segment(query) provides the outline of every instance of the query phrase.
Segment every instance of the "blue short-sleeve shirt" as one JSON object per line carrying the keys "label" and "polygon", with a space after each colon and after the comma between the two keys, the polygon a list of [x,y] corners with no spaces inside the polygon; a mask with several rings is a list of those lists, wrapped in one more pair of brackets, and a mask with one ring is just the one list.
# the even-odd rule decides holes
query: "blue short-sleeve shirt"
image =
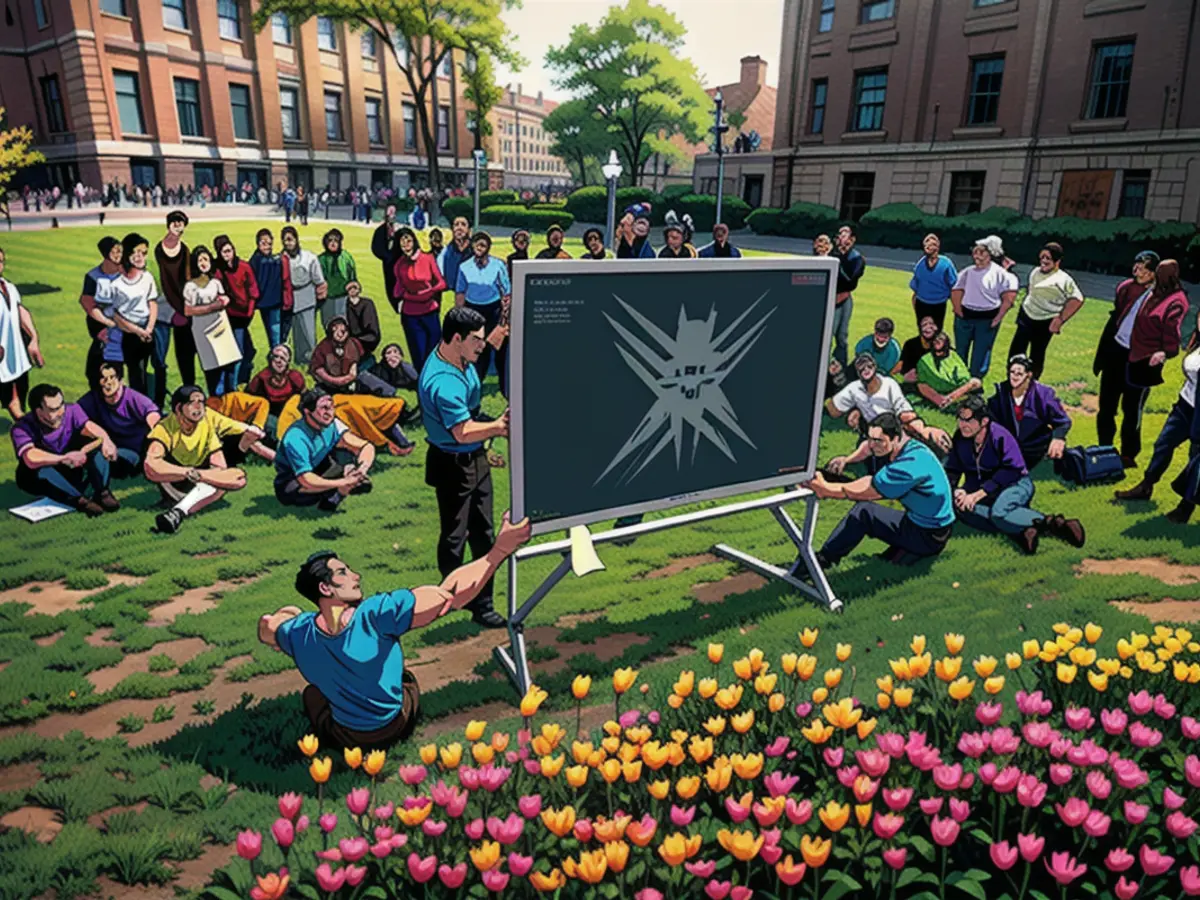
{"label": "blue short-sleeve shirt", "polygon": [[931,450],[917,441],[909,439],[896,458],[883,466],[873,477],[873,486],[883,498],[899,501],[914,524],[925,529],[946,528],[955,521],[950,484],[943,468]]}
{"label": "blue short-sleeve shirt", "polygon": [[428,440],[434,446],[449,453],[472,452],[482,447],[481,441],[462,444],[455,440],[452,430],[455,426],[472,418],[472,411],[479,409],[481,402],[481,383],[475,367],[469,364],[462,371],[435,352],[428,357],[422,368],[418,385],[418,396]]}
{"label": "blue short-sleeve shirt", "polygon": [[489,257],[487,262],[481,267],[474,258],[464,260],[460,265],[456,278],[455,289],[456,293],[463,293],[467,302],[479,306],[499,302],[503,296],[511,294],[511,286],[505,262],[495,257]]}
{"label": "blue short-sleeve shirt", "polygon": [[276,483],[285,483],[304,474],[314,471],[333,450],[348,427],[338,419],[327,427],[317,432],[302,417],[288,428],[278,446],[275,462],[276,468]]}
{"label": "blue short-sleeve shirt", "polygon": [[405,659],[398,639],[411,628],[416,597],[411,590],[401,589],[370,596],[359,604],[348,626],[336,635],[329,635],[317,626],[317,612],[304,613],[280,625],[276,632],[276,640],[281,650],[292,657],[304,678],[319,689],[329,702],[334,720],[346,729],[366,732],[380,729],[391,723],[403,710],[402,678]]}

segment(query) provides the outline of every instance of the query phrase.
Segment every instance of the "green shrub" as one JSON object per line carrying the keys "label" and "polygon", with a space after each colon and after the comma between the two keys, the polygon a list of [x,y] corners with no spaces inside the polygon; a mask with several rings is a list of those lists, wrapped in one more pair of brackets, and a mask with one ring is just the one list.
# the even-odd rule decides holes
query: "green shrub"
{"label": "green shrub", "polygon": [[481,224],[515,228],[525,228],[531,231],[544,231],[552,224],[557,224],[565,229],[571,227],[576,217],[570,212],[563,210],[545,210],[529,209],[520,205],[494,206],[482,211],[480,218]]}
{"label": "green shrub", "polygon": [[[715,223],[716,203],[716,195],[706,195],[690,194],[679,198],[669,206],[680,216],[688,213],[692,218],[698,236],[710,232]],[[752,210],[741,198],[727,196],[722,199],[722,218],[731,230],[739,230],[744,226],[746,218]]]}
{"label": "green shrub", "polygon": [[[595,223],[605,222],[607,217],[607,187],[602,185],[579,188],[569,195],[566,201],[566,208],[574,217],[576,221]],[[653,225],[661,225],[667,208],[664,197],[650,189],[641,187],[622,187],[616,191],[616,204],[618,220],[626,207],[639,202],[647,202],[651,204],[650,218]]]}
{"label": "green shrub", "polygon": [[159,704],[155,708],[152,715],[152,723],[161,723],[169,721],[174,718],[175,712],[175,705]]}
{"label": "green shrub", "polygon": [[780,214],[779,221],[780,234],[791,237],[811,239],[820,233],[827,233],[832,236],[840,224],[840,219],[837,209],[820,204],[802,202],[794,204]]}
{"label": "green shrub", "polygon": [[100,569],[80,569],[67,575],[65,582],[66,587],[72,590],[86,590],[104,587],[108,585],[108,575]]}
{"label": "green shrub", "polygon": [[156,654],[148,659],[148,670],[152,673],[159,673],[171,671],[177,667],[175,662],[168,654]]}
{"label": "green shrub", "polygon": [[558,201],[560,202],[546,203],[536,203],[532,204],[527,208],[538,210],[566,210],[566,205],[565,201]]}
{"label": "green shrub", "polygon": [[692,184],[672,184],[664,187],[662,193],[662,197],[665,202],[671,202],[695,192]]}
{"label": "green shrub", "polygon": [[473,198],[467,197],[452,197],[444,200],[441,204],[441,212],[447,220],[452,221],[455,217],[464,216],[469,220],[473,220],[474,209]]}
{"label": "green shrub", "polygon": [[[480,207],[483,209],[494,206],[505,205],[516,205],[520,203],[520,199],[518,193],[514,190],[504,189],[502,190],[496,190],[482,191],[480,194]],[[473,198],[465,198],[473,202]]]}
{"label": "green shrub", "polygon": [[212,714],[215,710],[215,702],[210,699],[203,699],[194,702],[192,709],[193,715],[200,716],[207,716]]}
{"label": "green shrub", "polygon": [[145,722],[145,718],[131,714],[123,717],[118,720],[118,726],[121,733],[134,733],[139,732],[144,728]]}
{"label": "green shrub", "polygon": [[125,885],[156,883],[163,884],[173,876],[172,870],[159,861],[170,849],[163,836],[155,832],[109,835],[104,843],[105,868],[111,873],[114,880]]}
{"label": "green shrub", "polygon": [[1184,264],[1186,276],[1191,280],[1200,280],[1200,233],[1198,233],[1188,244],[1182,263]]}
{"label": "green shrub", "polygon": [[782,210],[778,208],[766,207],[761,207],[752,211],[746,218],[746,224],[757,234],[779,234],[780,217]]}

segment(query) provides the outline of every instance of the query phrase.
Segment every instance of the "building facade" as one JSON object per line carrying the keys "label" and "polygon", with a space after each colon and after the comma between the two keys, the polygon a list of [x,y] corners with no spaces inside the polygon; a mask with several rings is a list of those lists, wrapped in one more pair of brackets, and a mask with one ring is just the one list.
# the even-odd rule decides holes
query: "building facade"
{"label": "building facade", "polygon": [[[65,188],[79,180],[94,186],[109,182],[199,186],[223,183],[345,188],[356,185],[406,187],[425,185],[427,157],[410,88],[391,51],[372,35],[354,32],[323,17],[295,23],[280,15],[259,33],[251,29],[252,0],[13,0],[0,40],[0,100],[12,125],[30,125],[48,164],[33,176]],[[457,61],[446,56],[426,101],[445,185],[466,184],[471,176],[473,136],[468,130]]]}
{"label": "building facade", "polygon": [[548,151],[554,137],[544,129],[543,123],[546,116],[558,106],[557,102],[544,97],[540,90],[535,97],[522,94],[522,87],[519,83],[514,90],[510,84],[505,86],[502,98],[491,111],[493,131],[497,141],[497,159],[503,166],[505,187],[518,190],[525,188],[540,190],[565,188],[570,186],[574,179],[565,162]]}
{"label": "building facade", "polygon": [[886,203],[911,201],[930,213],[958,215],[1000,204],[1036,217],[1067,215],[1097,219],[1131,216],[1195,222],[1200,216],[1200,7],[1194,0],[785,0],[778,110],[769,194],[774,207],[807,200],[836,207],[849,219]]}

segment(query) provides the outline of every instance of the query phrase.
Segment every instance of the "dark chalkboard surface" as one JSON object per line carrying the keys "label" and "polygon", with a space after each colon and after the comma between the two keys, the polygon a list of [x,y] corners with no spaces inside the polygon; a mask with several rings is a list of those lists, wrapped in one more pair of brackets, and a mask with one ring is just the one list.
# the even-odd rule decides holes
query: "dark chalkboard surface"
{"label": "dark chalkboard surface", "polygon": [[782,257],[727,260],[518,261],[514,268],[511,350],[511,469],[514,519],[531,516],[537,533],[792,484],[811,476],[815,466],[834,297],[834,259]]}

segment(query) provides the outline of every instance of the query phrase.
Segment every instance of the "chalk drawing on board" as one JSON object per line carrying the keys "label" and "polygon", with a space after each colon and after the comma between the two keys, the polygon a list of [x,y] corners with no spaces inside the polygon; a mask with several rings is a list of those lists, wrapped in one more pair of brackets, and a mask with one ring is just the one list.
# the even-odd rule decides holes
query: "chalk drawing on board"
{"label": "chalk drawing on board", "polygon": [[613,296],[647,338],[662,350],[656,350],[605,311],[604,316],[627,346],[616,340],[613,344],[629,367],[653,393],[653,403],[628,439],[594,483],[598,483],[620,466],[619,481],[630,482],[667,448],[673,446],[677,471],[681,467],[686,424],[691,431],[691,454],[689,465],[694,463],[701,436],[709,441],[734,463],[737,459],[722,428],[756,449],[757,447],[741,426],[722,384],[763,334],[774,307],[735,337],[738,329],[770,291],[765,292],[714,338],[717,316],[715,303],[706,319],[689,319],[684,304],[680,306],[675,334],[673,338],[615,294]]}

